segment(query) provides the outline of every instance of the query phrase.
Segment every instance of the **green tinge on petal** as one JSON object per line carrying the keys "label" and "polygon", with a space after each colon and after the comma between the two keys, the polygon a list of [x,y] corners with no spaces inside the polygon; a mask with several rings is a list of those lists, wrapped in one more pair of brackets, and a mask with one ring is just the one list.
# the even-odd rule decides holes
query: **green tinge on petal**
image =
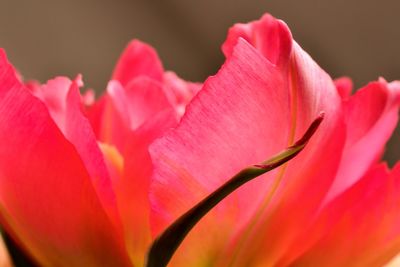
{"label": "green tinge on petal", "polygon": [[166,267],[174,253],[191,229],[214,207],[221,201],[241,186],[251,180],[261,175],[278,167],[293,158],[302,151],[305,146],[319,126],[323,119],[323,113],[321,113],[313,122],[301,139],[300,139],[293,145],[260,164],[250,166],[242,170],[224,184],[185,213],[175,221],[162,233],[155,239],[150,248],[147,256],[146,267]]}

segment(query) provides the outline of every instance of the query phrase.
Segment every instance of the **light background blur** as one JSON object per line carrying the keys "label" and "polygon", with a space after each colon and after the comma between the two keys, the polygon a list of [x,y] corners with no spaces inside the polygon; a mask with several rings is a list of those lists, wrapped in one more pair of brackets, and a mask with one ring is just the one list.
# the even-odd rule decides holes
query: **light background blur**
{"label": "light background blur", "polygon": [[[116,0],[112,1],[100,0],[0,0],[0,47],[5,48],[11,60],[27,80],[34,78],[43,82],[52,77],[60,74],[73,77],[78,73],[83,73],[86,86],[95,88],[99,93],[104,89],[114,64],[125,45],[133,38],[138,38],[149,43],[157,49],[166,69],[171,69],[187,80],[202,81],[208,76],[215,73],[224,60],[220,48],[228,29],[234,22],[245,22],[257,19],[265,12],[269,12],[275,16],[284,20],[290,27],[295,38],[306,51],[333,77],[345,75],[352,77],[357,88],[381,76],[389,80],[400,79],[400,0],[367,0],[361,1],[337,0],[333,1],[313,0],[238,0],[234,1],[220,0],[204,0],[200,1],[180,0]],[[400,158],[400,131],[399,126],[388,147],[386,157],[392,163]]]}

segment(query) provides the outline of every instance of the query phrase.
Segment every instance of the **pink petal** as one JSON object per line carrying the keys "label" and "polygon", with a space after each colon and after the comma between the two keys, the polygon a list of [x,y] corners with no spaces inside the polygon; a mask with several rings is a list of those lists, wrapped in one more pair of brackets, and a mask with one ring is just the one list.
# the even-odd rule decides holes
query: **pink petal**
{"label": "pink petal", "polygon": [[[255,238],[246,243],[262,249],[268,246],[268,253],[250,251],[246,257],[253,263],[257,261],[251,254],[261,255],[261,265],[268,265],[273,264],[278,255],[284,252],[284,247],[293,242],[302,247],[302,243],[297,241],[295,236],[302,232],[301,225],[306,224],[317,210],[318,204],[334,178],[338,164],[339,157],[342,152],[343,137],[345,126],[341,123],[340,104],[337,96],[332,88],[330,78],[314,64],[307,54],[302,51],[298,45],[294,44],[292,55],[290,76],[294,87],[298,95],[297,122],[301,123],[308,120],[310,113],[314,113],[316,107],[320,107],[329,114],[333,115],[331,127],[327,132],[331,132],[331,137],[326,137],[325,142],[317,142],[317,137],[312,139],[321,147],[320,152],[309,153],[321,158],[308,163],[313,169],[313,174],[305,174],[301,180],[294,177],[302,172],[296,171],[291,175],[289,168],[298,169],[297,163],[306,152],[289,164],[285,177],[290,177],[291,181],[301,181],[291,189],[289,185],[285,185],[286,193],[281,205],[276,210],[273,217],[266,215],[264,220],[260,220],[258,229],[265,232],[253,231]],[[281,50],[276,49],[284,38],[277,31],[281,24],[266,14],[261,20],[246,25],[240,24],[230,30],[227,41],[223,47],[226,54],[229,54],[229,48],[238,36],[245,38],[268,58],[279,65],[285,66],[285,44]],[[339,186],[345,188],[361,177],[364,173],[379,156],[386,141],[396,123],[392,116],[392,121],[380,125],[382,131],[376,139],[371,141],[372,148],[365,153],[359,150],[350,157],[348,151],[344,151],[341,161],[341,171],[348,169],[353,173],[335,181],[334,190]],[[345,101],[351,90],[351,81],[342,79],[336,83],[338,92]],[[399,103],[399,86],[392,84],[390,100],[392,115],[398,114],[394,103]],[[350,136],[355,129],[361,129],[362,133],[364,127],[355,121],[348,123]],[[301,209],[296,208],[299,199],[303,199]],[[367,109],[368,103],[363,103],[359,111]],[[271,239],[275,244],[271,252],[269,246]],[[266,244],[256,243],[264,238]],[[250,262],[242,262],[237,265],[248,265]],[[388,120],[391,115],[385,113],[384,117]],[[364,147],[369,146],[368,142],[364,142]],[[302,129],[302,125],[297,125],[297,129]],[[327,155],[336,155],[335,159]],[[315,171],[317,165],[321,169]],[[285,229],[283,234],[279,229]],[[241,259],[247,259],[243,254]],[[328,117],[325,122],[330,123]],[[333,122],[338,118],[338,123]]]}
{"label": "pink petal", "polygon": [[97,144],[96,137],[87,118],[82,113],[82,107],[81,98],[78,85],[80,81],[80,77],[76,80],[72,82],[67,78],[63,77],[57,77],[41,87],[33,93],[45,103],[54,121],[63,133],[67,140],[73,144],[84,163],[89,174],[92,178],[94,187],[107,213],[118,228],[119,226],[119,217],[114,193],[112,189],[112,185],[104,160],[103,156]]}
{"label": "pink petal", "polygon": [[118,193],[119,205],[126,229],[130,232],[132,244],[140,242],[138,237],[147,233],[142,229],[149,229],[148,218],[149,214],[148,191],[150,181],[152,165],[148,150],[148,147],[151,143],[168,129],[176,126],[177,122],[177,117],[174,109],[168,100],[161,85],[154,81],[144,77],[140,77],[130,82],[126,88],[122,88],[116,84],[108,90],[114,105],[123,119],[129,126],[130,130],[125,140],[124,145],[119,147],[125,161],[124,173],[122,178],[115,186]]}
{"label": "pink petal", "polygon": [[140,127],[129,135],[122,152],[124,160],[124,169],[120,179],[114,182],[114,186],[117,193],[119,207],[123,224],[125,229],[125,237],[128,249],[134,262],[138,262],[143,265],[144,256],[151,242],[151,238],[149,218],[150,210],[149,198],[148,194],[150,185],[150,179],[152,172],[152,162],[148,150],[149,145],[157,138],[161,136],[168,129],[176,126],[177,122],[174,109],[168,109],[154,115],[153,117],[149,119]]}
{"label": "pink petal", "polygon": [[326,198],[325,203],[332,199],[356,182],[370,167],[381,156],[383,148],[393,132],[397,124],[400,103],[395,100],[400,93],[390,89],[388,84],[383,81],[371,83],[358,91],[349,100],[344,103],[344,108],[347,127],[347,133],[346,144],[337,177]]}
{"label": "pink petal", "polygon": [[149,228],[149,209],[148,190],[150,181],[152,165],[148,150],[149,144],[168,129],[177,126],[177,116],[174,108],[169,101],[160,83],[143,76],[131,81],[125,88],[117,81],[110,81],[107,90],[107,95],[104,101],[108,107],[103,116],[104,129],[111,138],[103,139],[107,144],[115,146],[124,160],[122,173],[117,178],[113,179],[113,185],[117,194],[117,200],[124,228],[126,242],[132,259],[140,265],[151,239]]}
{"label": "pink petal", "polygon": [[81,102],[86,106],[90,106],[94,104],[95,102],[95,91],[93,89],[89,89],[85,91],[81,98]]}
{"label": "pink petal", "polygon": [[173,110],[173,108],[167,97],[161,84],[160,84],[153,80],[143,77],[131,81],[125,88],[126,98],[126,111],[130,118],[129,123],[131,129],[136,129],[142,125],[145,122],[160,112],[167,109]]}
{"label": "pink petal", "polygon": [[112,77],[113,80],[117,80],[124,86],[128,84],[132,80],[140,76],[146,76],[157,81],[162,81],[163,77],[163,68],[157,54],[153,48],[148,45],[137,40],[131,41],[123,52],[114,70]]}
{"label": "pink petal", "polygon": [[186,106],[202,87],[202,84],[199,83],[187,82],[178,77],[175,73],[171,72],[166,72],[164,75],[164,83],[165,91],[170,101],[175,107],[177,111],[178,115],[182,116],[184,114]]}
{"label": "pink petal", "polygon": [[98,146],[97,141],[90,124],[87,118],[82,114],[81,107],[81,97],[79,93],[79,89],[77,84],[73,82],[69,90],[67,97],[67,102],[66,127],[65,136],[75,147],[85,165],[87,171],[92,179],[92,182],[100,200],[107,214],[109,215],[116,227],[120,228],[120,220],[117,208],[115,195],[112,184],[104,160],[103,156]]}
{"label": "pink petal", "polygon": [[[326,113],[326,118],[310,144],[301,155],[280,170],[259,179],[247,185],[214,212],[216,218],[231,218],[236,224],[234,230],[240,230],[233,240],[233,250],[227,249],[227,254],[221,257],[221,265],[229,264],[239,252],[242,262],[235,262],[239,266],[247,266],[257,261],[270,260],[272,265],[302,231],[301,225],[308,222],[318,210],[320,203],[334,179],[344,142],[345,130],[342,119],[340,98],[331,79],[292,39],[289,31],[284,23],[266,14],[261,20],[247,25],[239,24],[231,29],[223,48],[228,60],[217,75],[207,81],[202,89],[188,107],[180,125],[168,135],[155,143],[151,150],[155,168],[153,191],[153,226],[157,232],[189,206],[230,177],[244,166],[264,159],[303,134],[307,127],[322,110]],[[268,200],[272,184],[276,178],[280,183],[274,198]],[[209,232],[213,232],[212,218],[205,228]],[[251,220],[244,233],[239,229]],[[214,235],[217,241],[222,222]],[[223,229],[229,232],[229,219]],[[304,198],[300,209],[298,200]],[[242,39],[248,40],[258,51]],[[165,193],[165,187],[171,191]],[[281,232],[283,226],[286,230]]]}
{"label": "pink petal", "polygon": [[[131,104],[129,101],[130,99],[128,98],[124,88],[119,81],[115,80],[110,80],[107,86],[107,94],[109,97],[107,100],[111,101],[108,104],[114,107],[113,111],[117,113],[116,115],[120,116],[123,124],[129,129],[134,130],[134,128],[131,124],[131,116],[135,115],[130,112],[129,108],[131,108]],[[113,121],[113,115],[109,120]]]}
{"label": "pink petal", "polygon": [[344,143],[345,133],[341,110],[340,100],[333,83],[329,76],[294,42],[290,63],[281,62],[283,66],[287,65],[291,67],[287,78],[290,82],[291,88],[286,90],[292,92],[292,114],[294,118],[292,128],[297,138],[304,131],[306,126],[319,111],[323,110],[326,114],[324,121],[306,149],[283,169],[276,179],[280,179],[279,186],[273,199],[269,200],[269,194],[265,197],[264,208],[260,208],[257,214],[249,225],[235,241],[235,248],[227,251],[226,259],[230,254],[235,258],[227,262],[235,261],[236,266],[244,266],[255,264],[262,266],[274,265],[282,257],[291,251],[287,250],[292,243],[297,243],[297,237],[302,234],[304,225],[309,224],[335,177]]}
{"label": "pink petal", "polygon": [[30,80],[26,82],[25,83],[25,87],[33,93],[31,94],[34,94],[41,89],[42,86],[41,85],[38,81],[34,80]]}
{"label": "pink petal", "polygon": [[[160,232],[166,225],[245,166],[262,161],[279,151],[287,145],[290,122],[290,104],[288,92],[280,89],[284,86],[282,75],[264,58],[244,40],[239,40],[235,51],[215,77],[208,78],[202,89],[188,106],[187,110],[178,127],[153,144],[150,151],[155,165],[154,183],[152,185],[153,228],[156,233]],[[247,186],[244,196],[230,201],[239,201],[239,205],[247,208],[239,211],[241,215],[237,218],[234,212],[222,215],[227,219],[245,221],[262,198],[263,194],[269,187],[269,179],[261,178]],[[211,225],[209,232],[215,241],[220,230]],[[189,266],[196,257],[189,258],[190,249],[177,255],[187,256]],[[190,246],[207,246],[203,241],[200,245],[192,242]],[[211,245],[202,252],[212,250],[213,246]],[[224,202],[222,206],[230,207]],[[225,230],[230,231],[228,226]]]}
{"label": "pink petal", "polygon": [[115,231],[115,227],[105,212],[94,188],[90,173],[85,166],[89,159],[81,159],[76,149],[63,135],[51,118],[45,105],[35,97],[16,79],[14,70],[7,61],[4,52],[0,51],[0,95],[1,118],[0,137],[3,141],[0,151],[0,197],[2,222],[8,232],[23,244],[25,249],[35,257],[37,261],[45,266],[72,266],[111,265],[130,266],[121,238]]}
{"label": "pink petal", "polygon": [[66,77],[59,77],[48,81],[47,84],[41,86],[33,90],[32,94],[39,98],[48,108],[50,114],[61,130],[65,132],[66,125],[66,116],[67,102],[66,100],[69,89],[71,85],[71,81]]}
{"label": "pink petal", "polygon": [[398,212],[398,204],[400,200],[400,163],[396,166],[389,176],[386,165],[380,164],[370,169],[366,175],[324,209],[317,223],[321,227],[325,227],[325,235],[311,249],[292,264],[296,266],[382,266],[395,256],[400,248],[400,216]]}
{"label": "pink petal", "polygon": [[98,112],[98,116],[101,116],[100,121],[100,140],[107,143],[116,145],[120,152],[124,150],[125,142],[128,138],[128,135],[154,116],[165,110],[174,110],[167,97],[161,84],[155,81],[145,77],[140,77],[131,81],[125,88],[117,81],[113,80],[109,82],[107,89],[107,94],[104,100],[104,106]]}
{"label": "pink petal", "polygon": [[339,94],[343,100],[347,100],[351,95],[351,93],[353,89],[353,83],[351,79],[347,77],[342,77],[334,80],[335,84],[336,87]]}
{"label": "pink petal", "polygon": [[260,20],[244,24],[239,23],[230,28],[225,42],[222,47],[223,52],[227,58],[232,54],[234,47],[240,38],[243,38],[259,50],[272,64],[279,65],[287,63],[288,58],[290,55],[292,47],[292,38],[288,28],[284,22],[276,19],[269,14],[265,14]]}
{"label": "pink petal", "polygon": [[[156,205],[166,206],[169,216],[179,215],[184,209],[170,200],[180,195],[188,198],[186,205],[194,204],[198,197],[204,196],[201,192],[208,192],[215,188],[243,167],[255,162],[259,162],[285,146],[288,133],[290,115],[288,94],[282,90],[277,90],[281,85],[282,77],[271,64],[262,57],[242,39],[238,45],[236,51],[215,77],[209,78],[200,92],[188,107],[186,113],[177,129],[171,132],[152,146],[152,154],[157,168],[154,187],[156,196],[170,201],[157,201]],[[186,183],[198,184],[202,190],[195,192],[191,192]],[[172,189],[165,192],[165,187]],[[204,167],[207,159],[207,168]],[[183,180],[186,176],[187,181]]]}

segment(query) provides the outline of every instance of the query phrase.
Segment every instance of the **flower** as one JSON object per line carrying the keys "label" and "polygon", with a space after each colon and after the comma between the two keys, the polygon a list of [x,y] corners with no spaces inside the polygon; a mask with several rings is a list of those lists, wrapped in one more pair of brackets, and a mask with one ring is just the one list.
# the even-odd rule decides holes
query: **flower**
{"label": "flower", "polygon": [[0,50],[0,134],[3,144],[0,148],[0,221],[5,229],[40,266],[141,266],[152,240],[180,216],[246,166],[261,162],[297,141],[322,111],[325,115],[321,126],[300,154],[288,163],[243,186],[216,207],[194,228],[172,259],[171,266],[377,266],[386,263],[400,251],[399,215],[397,204],[400,199],[400,162],[391,171],[380,159],[383,148],[397,123],[400,100],[400,82],[388,83],[383,79],[370,83],[351,96],[351,80],[344,78],[334,81],[294,42],[287,25],[267,14],[257,21],[232,27],[223,46],[226,61],[218,73],[206,80],[203,85],[183,81],[171,72],[165,72],[154,50],[147,45],[135,40],[130,43],[117,63],[105,94],[96,102],[90,90],[80,96],[79,89],[83,84],[80,76],[73,80],[60,76],[42,85],[36,82],[24,83],[6,58],[4,51]]}
{"label": "flower", "polygon": [[155,167],[151,189],[153,230],[157,235],[176,218],[246,165],[259,161],[296,140],[321,110],[325,112],[325,118],[320,128],[302,153],[286,165],[247,184],[219,205],[193,230],[172,260],[172,266],[380,266],[400,251],[399,214],[398,205],[400,198],[400,162],[391,171],[380,159],[384,146],[397,124],[400,101],[400,82],[387,83],[383,78],[373,82],[351,95],[351,82],[345,78],[334,82],[293,39],[285,23],[267,14],[257,21],[246,24],[237,24],[230,29],[222,48],[227,60],[218,73],[207,80],[201,90],[189,105],[186,113],[179,125],[151,145],[150,149]]}

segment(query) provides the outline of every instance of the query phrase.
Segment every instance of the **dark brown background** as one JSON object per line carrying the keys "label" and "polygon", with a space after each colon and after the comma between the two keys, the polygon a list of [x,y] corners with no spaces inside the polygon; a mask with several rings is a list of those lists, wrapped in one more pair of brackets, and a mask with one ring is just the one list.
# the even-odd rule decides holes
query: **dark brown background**
{"label": "dark brown background", "polygon": [[[244,22],[258,18],[267,11],[287,22],[298,42],[326,70],[334,77],[347,75],[353,78],[357,87],[382,76],[389,80],[400,79],[400,2],[396,0],[367,0],[361,1],[337,0],[333,1],[311,0],[238,0],[234,1],[210,0],[193,1],[187,0],[116,0],[112,1],[92,0],[0,0],[0,47],[5,48],[10,58],[26,78],[34,78],[43,81],[60,74],[73,77],[78,73],[82,73],[87,86],[93,87],[98,91],[103,90],[115,62],[126,43],[133,38],[138,38],[151,44],[157,49],[167,69],[174,70],[185,79],[200,81],[217,70],[223,60],[219,47],[225,38],[228,27],[237,22]],[[398,128],[388,148],[387,158],[392,162],[400,158],[400,132]]]}

